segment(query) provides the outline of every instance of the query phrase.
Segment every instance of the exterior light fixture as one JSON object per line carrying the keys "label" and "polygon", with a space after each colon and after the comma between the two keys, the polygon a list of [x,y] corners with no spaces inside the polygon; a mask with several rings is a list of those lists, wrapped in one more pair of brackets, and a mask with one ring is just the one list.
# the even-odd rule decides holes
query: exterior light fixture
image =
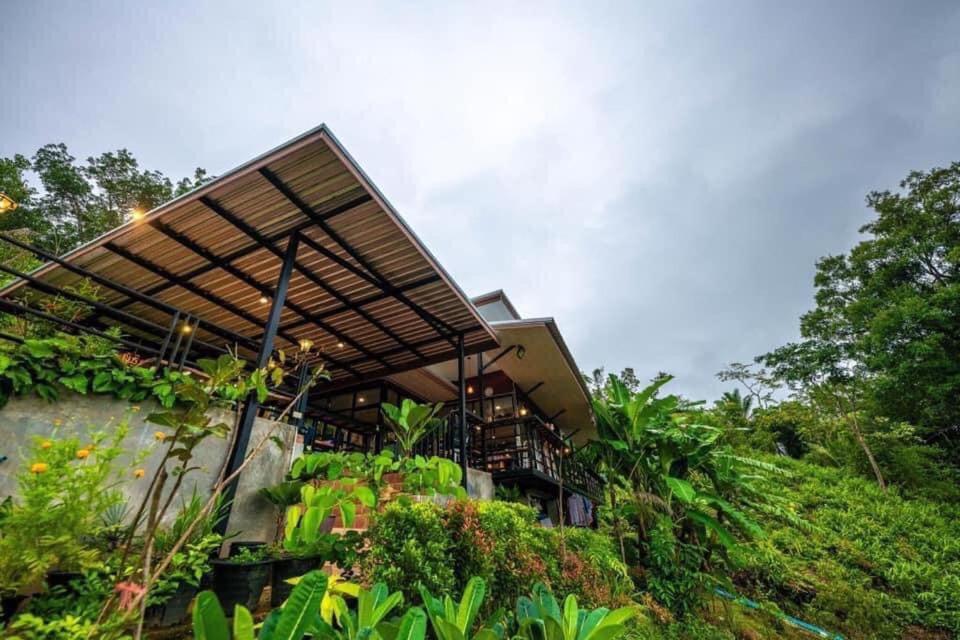
{"label": "exterior light fixture", "polygon": [[258,301],[260,305],[266,304],[269,302],[269,298],[265,295],[261,295]]}
{"label": "exterior light fixture", "polygon": [[485,387],[484,392],[485,397],[492,397],[494,393],[494,389],[490,386],[486,386],[488,387]]}
{"label": "exterior light fixture", "polygon": [[130,210],[130,215],[133,220],[138,221],[144,218],[145,212],[141,207],[135,207]]}
{"label": "exterior light fixture", "polygon": [[468,394],[472,394],[474,393],[474,389],[472,385],[468,385],[466,389],[466,391]]}
{"label": "exterior light fixture", "polygon": [[516,350],[516,356],[518,360],[522,360],[526,354],[526,350],[524,346],[523,345],[519,345]]}
{"label": "exterior light fixture", "polygon": [[362,396],[358,396],[357,398],[357,402],[361,404],[365,402],[365,398]]}
{"label": "exterior light fixture", "polygon": [[565,447],[564,450],[564,454],[569,454],[571,451],[569,447]]}
{"label": "exterior light fixture", "polygon": [[299,341],[299,347],[302,352],[307,352],[313,347],[314,343],[311,339],[304,338]]}
{"label": "exterior light fixture", "polygon": [[528,412],[527,408],[525,406],[521,406],[519,410],[520,415],[522,416],[526,416]]}
{"label": "exterior light fixture", "polygon": [[342,341],[338,341],[336,344],[336,345],[338,349],[343,349],[345,345],[344,344]]}
{"label": "exterior light fixture", "polygon": [[6,194],[0,191],[0,213],[4,213],[12,211],[18,208],[18,203]]}
{"label": "exterior light fixture", "polygon": [[181,328],[181,332],[184,334],[188,334],[192,332],[192,327],[188,324],[184,324]]}

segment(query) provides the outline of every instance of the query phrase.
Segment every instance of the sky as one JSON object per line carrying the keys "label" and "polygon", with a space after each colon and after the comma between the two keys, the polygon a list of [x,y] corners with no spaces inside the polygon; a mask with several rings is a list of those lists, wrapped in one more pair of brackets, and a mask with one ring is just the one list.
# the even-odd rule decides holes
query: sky
{"label": "sky", "polygon": [[126,147],[147,167],[179,179],[200,165],[216,175],[325,121],[468,295],[504,288],[524,317],[554,316],[582,370],[634,368],[642,380],[664,370],[677,376],[672,391],[711,400],[730,386],[714,377],[730,361],[745,361],[798,337],[798,316],[811,307],[816,258],[850,249],[870,214],[863,197],[874,189],[895,189],[907,172],[960,161],[960,2],[563,2],[485,3],[163,2],[59,2],[0,0],[0,155],[31,154],[42,144],[63,141],[77,158]]}

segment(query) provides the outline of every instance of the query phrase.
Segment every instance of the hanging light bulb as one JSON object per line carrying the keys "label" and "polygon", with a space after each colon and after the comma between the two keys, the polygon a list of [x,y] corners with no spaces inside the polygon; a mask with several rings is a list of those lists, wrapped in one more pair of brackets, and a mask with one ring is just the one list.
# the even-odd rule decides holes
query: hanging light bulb
{"label": "hanging light bulb", "polygon": [[184,324],[181,328],[181,332],[184,334],[188,334],[192,332],[192,327],[188,324]]}
{"label": "hanging light bulb", "polygon": [[345,345],[344,344],[342,341],[338,341],[336,345],[338,349],[343,349]]}
{"label": "hanging light bulb", "polygon": [[526,416],[528,412],[526,407],[525,406],[521,406],[519,412],[521,416]]}
{"label": "hanging light bulb", "polygon": [[474,393],[474,389],[472,385],[468,385],[466,389],[466,391],[468,394],[472,394]]}
{"label": "hanging light bulb", "polygon": [[261,295],[258,301],[260,305],[266,304],[269,302],[269,298],[265,295]]}

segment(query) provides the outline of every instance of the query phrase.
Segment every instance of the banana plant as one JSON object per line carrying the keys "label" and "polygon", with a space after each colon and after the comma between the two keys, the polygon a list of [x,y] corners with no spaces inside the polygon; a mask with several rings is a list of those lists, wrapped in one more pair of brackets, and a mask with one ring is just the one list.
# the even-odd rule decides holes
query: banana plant
{"label": "banana plant", "polygon": [[580,609],[574,595],[568,595],[561,608],[555,597],[545,585],[538,583],[533,589],[533,598],[522,597],[518,599],[516,615],[519,627],[518,636],[527,640],[614,640],[625,634],[627,630],[625,624],[634,614],[633,608],[625,607],[611,611],[605,608],[599,608],[592,611]]}
{"label": "banana plant", "polygon": [[312,571],[301,579],[282,608],[271,612],[261,626],[258,634],[251,613],[240,604],[235,607],[232,626],[228,624],[225,614],[214,593],[210,591],[201,592],[197,597],[193,613],[194,640],[273,640],[301,640],[311,630],[319,616],[319,608],[327,587],[327,576],[319,571]]}
{"label": "banana plant", "polygon": [[448,595],[441,600],[432,596],[425,587],[420,586],[420,592],[431,625],[438,640],[475,640],[497,640],[503,637],[504,631],[500,624],[493,627],[482,626],[472,637],[471,633],[477,615],[482,605],[486,592],[486,583],[481,577],[473,577],[468,581],[459,603],[455,603],[453,599]]}

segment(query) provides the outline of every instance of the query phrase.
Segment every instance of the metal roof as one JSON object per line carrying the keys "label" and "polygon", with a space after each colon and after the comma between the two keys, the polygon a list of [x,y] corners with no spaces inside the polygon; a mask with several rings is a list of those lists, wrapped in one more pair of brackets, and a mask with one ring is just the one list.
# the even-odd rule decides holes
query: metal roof
{"label": "metal roof", "polygon": [[[325,125],[320,126],[254,159],[63,256],[64,264],[48,263],[30,274],[41,282],[63,287],[84,279],[83,269],[102,285],[106,281],[120,286],[100,286],[100,301],[108,306],[163,327],[171,324],[174,309],[197,322],[196,345],[237,345],[244,357],[256,356],[273,294],[288,239],[299,231],[301,239],[276,342],[277,348],[294,349],[302,338],[315,344],[315,360],[325,362],[335,383],[372,378],[456,357],[456,337],[463,332],[468,353],[490,348],[499,343],[491,327]],[[110,319],[139,340],[160,340],[137,323],[122,322],[115,313]],[[5,298],[32,284],[19,279],[0,292]]]}

